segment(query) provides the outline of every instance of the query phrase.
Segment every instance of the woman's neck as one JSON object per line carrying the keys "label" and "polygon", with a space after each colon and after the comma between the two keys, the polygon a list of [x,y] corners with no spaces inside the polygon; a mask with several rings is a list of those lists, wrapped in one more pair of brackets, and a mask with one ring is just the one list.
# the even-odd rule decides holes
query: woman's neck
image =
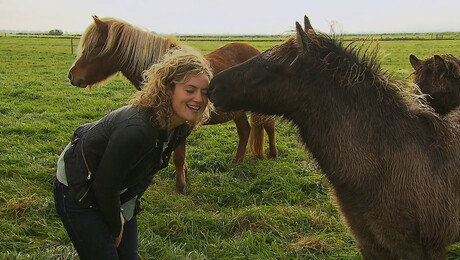
{"label": "woman's neck", "polygon": [[174,114],[170,117],[167,129],[168,135],[168,136],[173,132],[175,128],[185,123],[185,121],[177,116],[178,115]]}

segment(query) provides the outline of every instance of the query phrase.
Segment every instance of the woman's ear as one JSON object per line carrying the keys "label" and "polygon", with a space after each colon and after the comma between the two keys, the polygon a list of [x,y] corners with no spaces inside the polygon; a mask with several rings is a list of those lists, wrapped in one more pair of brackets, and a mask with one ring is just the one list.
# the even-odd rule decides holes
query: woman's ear
{"label": "woman's ear", "polygon": [[167,92],[170,97],[172,97],[174,93],[175,88],[175,84],[169,84],[165,85],[167,86]]}

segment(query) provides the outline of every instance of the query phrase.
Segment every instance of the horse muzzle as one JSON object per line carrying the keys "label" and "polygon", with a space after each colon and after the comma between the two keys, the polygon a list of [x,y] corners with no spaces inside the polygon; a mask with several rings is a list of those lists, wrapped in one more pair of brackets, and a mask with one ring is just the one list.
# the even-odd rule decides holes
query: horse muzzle
{"label": "horse muzzle", "polygon": [[71,72],[69,72],[68,75],[68,77],[70,81],[71,85],[81,88],[85,88],[87,86],[84,83],[84,79],[80,77],[74,79],[74,78]]}
{"label": "horse muzzle", "polygon": [[219,91],[216,91],[215,85],[212,85],[215,87],[211,88],[212,87],[210,84],[209,99],[213,104],[216,110],[223,112],[229,111],[226,107],[225,105],[227,102],[229,98],[223,93]]}

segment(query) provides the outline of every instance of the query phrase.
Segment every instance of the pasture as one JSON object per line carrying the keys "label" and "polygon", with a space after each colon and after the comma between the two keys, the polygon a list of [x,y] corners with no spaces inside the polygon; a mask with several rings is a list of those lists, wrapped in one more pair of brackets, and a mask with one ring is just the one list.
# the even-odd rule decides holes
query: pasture
{"label": "pasture", "polygon": [[[361,259],[354,241],[342,221],[329,189],[329,184],[320,172],[315,162],[298,141],[296,129],[286,122],[277,121],[276,132],[279,156],[277,160],[256,160],[247,153],[245,162],[240,164],[232,163],[238,141],[234,122],[219,125],[202,127],[188,138],[187,160],[189,168],[184,196],[174,194],[175,178],[173,163],[157,175],[141,201],[143,210],[139,216],[139,247],[141,259]],[[70,46],[70,39],[63,38],[0,37],[0,218],[0,259],[78,259],[55,211],[52,190],[57,158],[78,125],[98,119],[110,111],[126,104],[135,90],[122,76],[116,76],[105,83],[90,90],[72,87],[67,78],[67,72],[74,59]],[[411,80],[410,53],[424,59],[434,54],[449,53],[460,58],[460,46],[457,40],[409,40],[383,41],[379,43],[383,56],[383,66],[401,80]],[[205,54],[234,39],[198,39],[185,38],[185,42]],[[242,38],[238,41],[247,40],[262,51],[280,42],[279,39]],[[460,259],[460,243],[450,247],[448,259]]]}

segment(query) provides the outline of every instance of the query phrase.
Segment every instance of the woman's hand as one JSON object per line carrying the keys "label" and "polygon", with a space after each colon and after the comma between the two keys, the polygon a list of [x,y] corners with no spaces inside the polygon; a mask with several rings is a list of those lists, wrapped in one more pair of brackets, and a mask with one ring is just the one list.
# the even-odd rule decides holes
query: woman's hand
{"label": "woman's hand", "polygon": [[124,218],[122,213],[120,213],[121,223],[121,230],[119,236],[114,238],[116,247],[117,247],[117,249],[120,244],[122,239],[123,233],[123,228],[126,221],[126,219]]}
{"label": "woman's hand", "polygon": [[122,225],[121,231],[118,237],[114,238],[115,240],[116,248],[117,246],[117,249],[120,244],[122,239],[123,233],[123,227]]}

